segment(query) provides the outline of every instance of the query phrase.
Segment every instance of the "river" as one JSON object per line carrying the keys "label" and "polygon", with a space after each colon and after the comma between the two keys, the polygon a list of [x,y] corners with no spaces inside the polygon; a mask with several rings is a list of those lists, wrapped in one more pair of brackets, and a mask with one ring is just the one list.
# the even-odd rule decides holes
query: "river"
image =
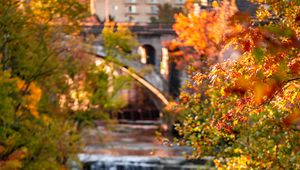
{"label": "river", "polygon": [[[132,124],[115,124],[110,128],[106,126],[99,125],[96,129],[91,129],[86,133],[90,134],[86,138],[88,144],[85,148],[84,152],[77,156],[84,165],[83,169],[86,170],[176,170],[212,169],[213,169],[212,162],[210,158],[199,160],[188,160],[183,156],[183,152],[190,153],[191,149],[187,147],[172,146],[172,147],[167,146],[158,141],[155,134],[159,127],[159,125],[144,123],[144,125]],[[79,168],[73,168],[74,170]]]}

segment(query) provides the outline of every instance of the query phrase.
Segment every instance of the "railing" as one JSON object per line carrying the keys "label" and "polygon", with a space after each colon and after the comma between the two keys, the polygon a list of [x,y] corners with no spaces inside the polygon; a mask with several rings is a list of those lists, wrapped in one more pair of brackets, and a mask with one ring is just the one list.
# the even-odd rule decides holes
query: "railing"
{"label": "railing", "polygon": [[[150,33],[161,33],[173,34],[175,33],[172,28],[173,23],[133,23],[135,24],[129,23],[118,23],[118,25],[121,25],[129,28],[132,32],[137,33],[145,32]],[[86,32],[96,34],[100,34],[105,26],[106,24],[102,24],[99,26],[83,26]],[[116,24],[110,26],[117,28]]]}

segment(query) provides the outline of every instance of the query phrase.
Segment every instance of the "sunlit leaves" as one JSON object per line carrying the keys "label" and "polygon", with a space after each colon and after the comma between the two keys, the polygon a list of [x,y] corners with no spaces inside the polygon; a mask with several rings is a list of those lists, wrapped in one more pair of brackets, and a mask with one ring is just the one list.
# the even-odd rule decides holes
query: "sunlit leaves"
{"label": "sunlit leaves", "polygon": [[42,93],[40,88],[35,85],[34,83],[27,84],[23,81],[18,79],[17,86],[21,93],[27,93],[25,94],[24,95],[24,107],[29,110],[34,117],[38,118],[39,116],[39,114],[37,110],[38,104],[39,100],[40,101]]}
{"label": "sunlit leaves", "polygon": [[[174,29],[175,29],[179,37],[178,37],[180,41],[182,41],[185,46],[189,46],[194,48],[197,52],[201,54],[202,53],[209,50],[212,54],[210,55],[213,55],[215,51],[219,48],[219,44],[222,37],[221,34],[223,29],[219,29],[219,31],[217,31],[213,28],[216,26],[214,21],[219,20],[218,15],[213,12],[208,13],[204,11],[198,16],[191,14],[189,16],[185,16],[182,14],[177,15],[176,18],[176,24],[174,25]],[[205,29],[209,27],[212,29],[207,30]],[[192,34],[195,36],[190,36]]]}
{"label": "sunlit leaves", "polygon": [[62,92],[67,93],[68,89],[64,86],[65,80],[64,74],[69,74],[65,69],[65,65],[70,54],[70,45],[66,45],[66,34],[76,33],[74,26],[80,22],[78,19],[83,17],[86,14],[85,7],[80,5],[77,0],[53,0],[49,1],[39,0],[22,1],[16,0],[2,0],[0,7],[1,11],[0,20],[0,47],[1,45],[0,97],[0,169],[56,169],[65,168],[67,159],[69,158],[79,150],[79,141],[76,129],[72,118],[66,116],[68,112],[63,113],[54,105],[59,102],[57,92]]}
{"label": "sunlit leaves", "polygon": [[[218,60],[219,64],[206,65],[188,72],[191,80],[182,91],[180,97],[180,107],[188,109],[184,111],[186,117],[177,128],[182,136],[182,143],[192,146],[195,150],[194,156],[198,157],[202,155],[213,155],[218,159],[214,162],[219,169],[280,169],[299,168],[299,142],[299,65],[299,25],[297,19],[300,7],[295,7],[296,1],[280,1],[268,0],[255,2],[266,3],[257,11],[259,20],[252,21],[245,15],[238,13],[227,14],[225,21],[214,17],[223,12],[217,11],[215,15],[206,18],[210,12],[204,12],[198,16],[197,20],[190,16],[178,17],[178,23],[174,27],[179,34],[179,41],[196,51],[187,51],[191,63],[199,61],[196,56],[216,56],[225,51],[224,48],[232,47],[239,52],[240,56],[224,61]],[[228,30],[220,32],[216,27],[225,28],[224,24]],[[221,42],[209,34],[214,34],[221,38]],[[213,26],[206,24],[215,21]],[[216,49],[214,53],[210,53],[212,48]],[[217,9],[224,11],[224,7]],[[209,44],[211,40],[215,44]],[[203,62],[205,58],[201,57]]]}
{"label": "sunlit leaves", "polygon": [[105,51],[109,57],[114,57],[117,55],[123,54],[130,53],[132,49],[138,45],[138,43],[136,39],[135,40],[135,35],[131,32],[126,27],[118,26],[116,30],[115,31],[114,25],[110,27],[110,26],[104,28],[102,32],[102,39],[104,43]]}
{"label": "sunlit leaves", "polygon": [[25,1],[23,2],[25,7],[27,7],[27,11],[33,12],[32,13],[36,20],[45,24],[55,24],[53,25],[62,24],[78,24],[80,20],[87,16],[87,3],[85,4],[78,2],[80,1],[74,0],[68,0],[64,1],[58,0],[30,0],[29,2]]}

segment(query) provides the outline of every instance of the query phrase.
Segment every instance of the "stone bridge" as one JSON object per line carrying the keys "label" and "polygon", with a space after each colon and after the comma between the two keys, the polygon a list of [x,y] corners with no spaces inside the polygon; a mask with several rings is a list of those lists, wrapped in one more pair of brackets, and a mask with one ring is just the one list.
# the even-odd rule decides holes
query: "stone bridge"
{"label": "stone bridge", "polygon": [[[159,24],[155,25],[139,25],[129,26],[129,28],[132,32],[136,34],[140,45],[137,49],[134,49],[133,53],[139,53],[141,58],[138,60],[129,60],[121,56],[116,58],[119,62],[123,64],[122,70],[128,74],[140,83],[150,91],[161,102],[160,107],[167,104],[168,100],[166,96],[171,96],[174,84],[170,78],[173,72],[171,68],[169,68],[170,64],[168,60],[168,50],[164,48],[162,42],[171,40],[175,38],[175,33],[172,29],[172,25],[164,25]],[[99,25],[97,26],[86,26],[85,29],[87,34],[100,35],[104,27]],[[92,48],[92,52],[98,56],[105,57],[106,55],[103,50],[103,47],[99,45],[94,45]],[[146,72],[142,71],[149,65],[151,69]],[[174,82],[179,83],[176,87],[180,86],[180,82]],[[129,67],[130,68],[135,71],[130,71]]]}
{"label": "stone bridge", "polygon": [[[121,56],[116,57],[116,58],[118,62],[122,63],[123,64],[119,67],[121,71],[127,74],[141,84],[153,94],[161,103],[156,103],[157,107],[160,108],[168,104],[168,99],[167,95],[168,91],[168,86],[167,82],[158,71],[154,68],[150,70],[146,71],[144,70],[145,64],[144,64],[137,60],[129,59],[125,58]],[[88,50],[97,56],[102,58],[105,59],[106,55],[104,51],[102,46],[93,46]]]}
{"label": "stone bridge", "polygon": [[[162,51],[163,47],[162,42],[167,41],[174,39],[176,34],[175,33],[172,29],[172,24],[140,24],[142,25],[138,25],[128,26],[128,27],[131,31],[137,35],[138,40],[141,45],[140,47],[144,47],[148,55],[152,55],[148,57],[152,57],[147,64],[154,64],[158,70],[160,66],[160,62],[162,61]],[[93,26],[85,26],[84,29],[89,34],[100,35],[104,27],[104,25],[95,25]]]}

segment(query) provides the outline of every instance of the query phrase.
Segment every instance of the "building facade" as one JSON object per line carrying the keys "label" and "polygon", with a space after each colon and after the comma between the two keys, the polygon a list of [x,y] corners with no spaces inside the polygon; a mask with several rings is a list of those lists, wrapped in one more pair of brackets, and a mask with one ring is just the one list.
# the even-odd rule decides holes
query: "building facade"
{"label": "building facade", "polygon": [[170,4],[174,7],[183,7],[185,2],[185,0],[91,0],[91,9],[92,13],[96,14],[102,21],[104,20],[109,16],[110,16],[117,22],[126,22],[145,23],[149,23],[151,17],[157,17],[158,13],[158,5],[161,4],[169,3]]}

